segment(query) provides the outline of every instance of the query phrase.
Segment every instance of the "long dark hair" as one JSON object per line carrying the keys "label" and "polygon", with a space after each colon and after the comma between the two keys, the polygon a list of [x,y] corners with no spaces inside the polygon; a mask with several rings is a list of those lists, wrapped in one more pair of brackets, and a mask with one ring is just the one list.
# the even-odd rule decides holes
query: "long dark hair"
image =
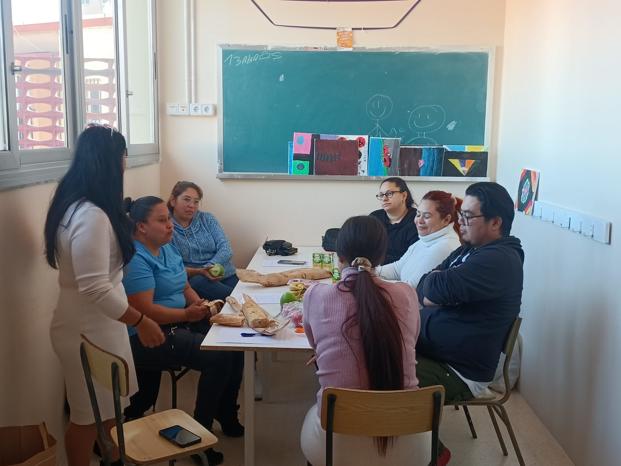
{"label": "long dark hair", "polygon": [[[371,269],[365,267],[357,273],[350,275],[338,284],[340,290],[353,293],[356,303],[356,314],[344,322],[341,332],[347,341],[347,334],[356,323],[358,323],[368,377],[370,390],[400,390],[404,388],[404,375],[403,358],[404,344],[402,332],[390,298],[375,282],[372,275],[372,268],[382,263],[387,247],[387,235],[386,230],[379,220],[371,216],[356,216],[348,219],[340,229],[337,239],[336,252],[341,261],[349,264],[357,258],[366,258],[370,263]],[[385,456],[391,437],[377,437],[375,441],[379,455]]]}
{"label": "long dark hair", "polygon": [[122,255],[124,265],[128,263],[135,251],[131,237],[129,221],[123,210],[123,159],[126,149],[126,140],[118,131],[102,126],[91,126],[84,130],[78,138],[73,160],[68,171],[59,183],[51,202],[47,215],[44,230],[46,260],[51,267],[57,268],[57,231],[68,208],[75,202],[89,201],[104,211],[108,217],[117,238]]}
{"label": "long dark hair", "polygon": [[402,178],[398,177],[390,177],[385,179],[381,182],[380,186],[385,183],[393,183],[398,187],[401,192],[407,193],[406,206],[408,210],[412,208],[416,207],[416,203],[408,186],[406,182]]}

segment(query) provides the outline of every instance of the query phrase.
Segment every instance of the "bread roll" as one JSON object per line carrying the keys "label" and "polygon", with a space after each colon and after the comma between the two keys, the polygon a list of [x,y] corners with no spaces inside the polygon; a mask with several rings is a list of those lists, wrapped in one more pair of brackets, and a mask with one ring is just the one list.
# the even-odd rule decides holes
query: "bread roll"
{"label": "bread roll", "polygon": [[220,313],[210,318],[210,323],[215,324],[226,326],[237,327],[242,327],[245,319],[243,315],[238,315],[224,314]]}
{"label": "bread roll", "polygon": [[271,318],[267,312],[253,300],[250,296],[243,294],[244,300],[242,307],[242,311],[245,317],[248,324],[251,328],[264,328],[269,326]]}
{"label": "bread roll", "polygon": [[262,274],[253,270],[241,269],[237,269],[237,275],[240,280],[244,282],[254,283],[258,283],[266,287],[281,286],[286,285],[289,280],[294,278],[312,280],[319,280],[332,277],[331,271],[317,268],[299,268],[277,273]]}

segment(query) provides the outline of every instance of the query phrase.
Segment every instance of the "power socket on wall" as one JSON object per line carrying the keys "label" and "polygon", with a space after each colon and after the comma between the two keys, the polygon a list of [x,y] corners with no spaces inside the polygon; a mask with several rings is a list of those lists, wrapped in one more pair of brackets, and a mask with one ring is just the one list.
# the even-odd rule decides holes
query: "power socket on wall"
{"label": "power socket on wall", "polygon": [[184,103],[166,103],[166,114],[173,116],[214,116],[216,113],[216,104],[206,103],[192,103],[188,104]]}
{"label": "power socket on wall", "polygon": [[533,217],[550,222],[560,227],[571,231],[605,244],[610,244],[611,238],[611,222],[579,212],[570,210],[544,201],[536,201],[533,211]]}

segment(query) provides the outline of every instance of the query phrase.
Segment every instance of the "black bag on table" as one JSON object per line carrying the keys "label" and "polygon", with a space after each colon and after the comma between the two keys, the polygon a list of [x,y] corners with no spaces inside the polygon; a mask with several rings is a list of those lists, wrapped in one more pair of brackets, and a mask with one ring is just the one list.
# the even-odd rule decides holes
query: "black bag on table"
{"label": "black bag on table", "polygon": [[267,254],[267,255],[271,256],[275,255],[286,256],[297,254],[298,250],[297,248],[293,247],[291,243],[284,240],[268,240],[263,244],[263,248]]}
{"label": "black bag on table", "polygon": [[337,238],[340,228],[331,228],[326,231],[322,237],[322,246],[325,251],[332,252],[336,252],[336,242]]}

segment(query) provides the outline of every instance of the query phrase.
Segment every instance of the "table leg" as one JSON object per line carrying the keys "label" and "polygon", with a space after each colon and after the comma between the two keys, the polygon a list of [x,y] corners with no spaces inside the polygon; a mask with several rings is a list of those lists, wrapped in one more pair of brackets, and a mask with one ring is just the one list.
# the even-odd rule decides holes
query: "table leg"
{"label": "table leg", "polygon": [[255,437],[254,433],[255,429],[254,416],[254,397],[255,393],[254,384],[255,360],[255,351],[244,351],[244,424],[245,428],[244,443],[244,466],[254,466],[255,462]]}

